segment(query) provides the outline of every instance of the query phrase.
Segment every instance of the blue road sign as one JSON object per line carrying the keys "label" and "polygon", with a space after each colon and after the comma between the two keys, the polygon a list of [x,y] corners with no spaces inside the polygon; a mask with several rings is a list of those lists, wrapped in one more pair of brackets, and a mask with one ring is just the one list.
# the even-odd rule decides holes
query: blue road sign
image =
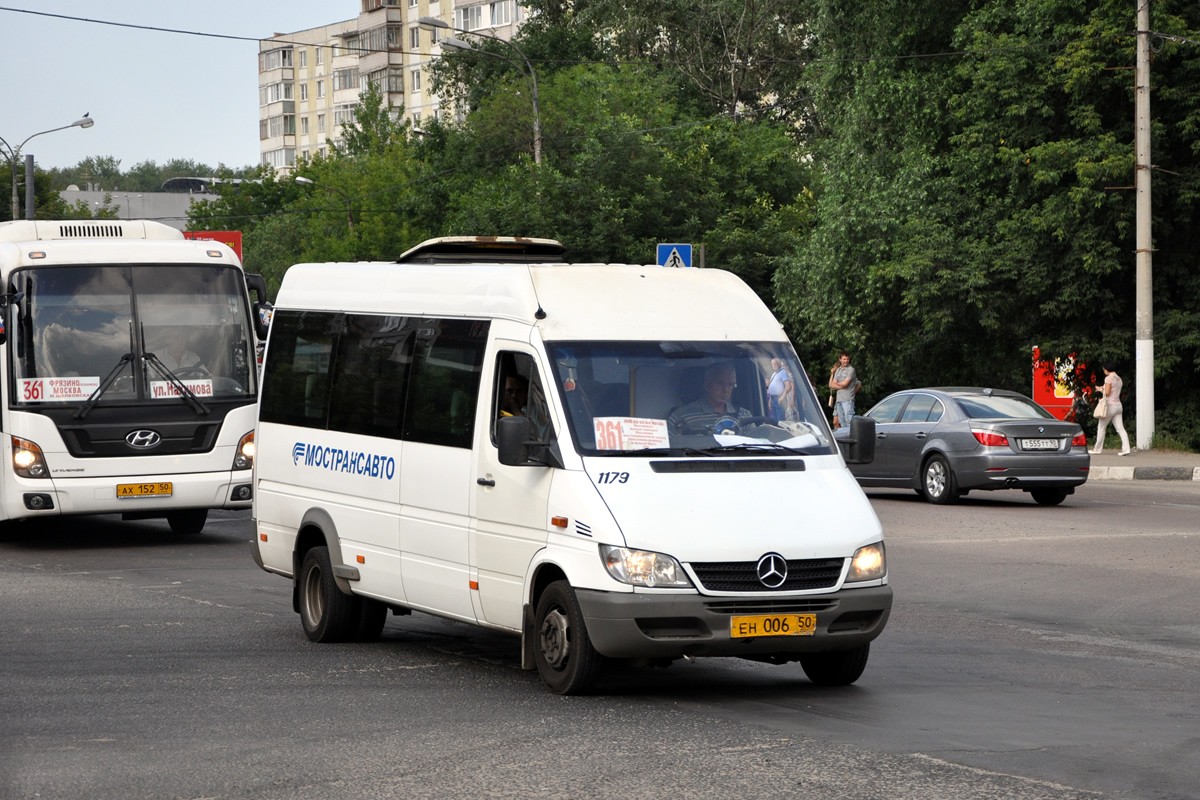
{"label": "blue road sign", "polygon": [[657,247],[657,258],[656,262],[659,266],[680,267],[692,267],[692,245],[680,243],[659,243]]}

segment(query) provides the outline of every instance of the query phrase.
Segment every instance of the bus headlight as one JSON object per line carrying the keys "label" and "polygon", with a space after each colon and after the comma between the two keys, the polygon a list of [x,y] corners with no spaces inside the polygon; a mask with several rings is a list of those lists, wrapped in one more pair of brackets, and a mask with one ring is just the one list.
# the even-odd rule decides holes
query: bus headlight
{"label": "bus headlight", "polygon": [[255,435],[253,430],[243,436],[239,442],[236,450],[232,468],[235,470],[244,470],[252,468],[255,454]]}
{"label": "bus headlight", "polygon": [[606,568],[613,578],[623,583],[651,587],[687,587],[692,585],[679,562],[671,556],[649,551],[635,550],[607,545],[600,545],[600,554]]}
{"label": "bus headlight", "polygon": [[846,583],[882,579],[886,574],[886,561],[884,545],[883,541],[857,549],[854,554],[850,568],[846,578]]}
{"label": "bus headlight", "polygon": [[49,478],[49,471],[40,447],[35,443],[12,436],[12,450],[13,468],[17,475],[27,478]]}

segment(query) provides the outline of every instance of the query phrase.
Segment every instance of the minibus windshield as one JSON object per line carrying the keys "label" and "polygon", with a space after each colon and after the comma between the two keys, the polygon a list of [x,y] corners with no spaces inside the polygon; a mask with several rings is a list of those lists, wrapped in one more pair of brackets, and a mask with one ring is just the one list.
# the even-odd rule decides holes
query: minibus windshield
{"label": "minibus windshield", "polygon": [[582,455],[780,456],[833,454],[836,448],[811,383],[788,344],[782,342],[576,341],[547,343],[555,385],[567,412],[576,448]]}
{"label": "minibus windshield", "polygon": [[14,381],[13,403],[22,404],[85,402],[96,392],[99,404],[207,399],[245,399],[256,394],[253,342],[241,273],[236,267],[204,265],[101,265],[18,270],[12,277],[13,289],[22,293],[13,322],[10,351]]}

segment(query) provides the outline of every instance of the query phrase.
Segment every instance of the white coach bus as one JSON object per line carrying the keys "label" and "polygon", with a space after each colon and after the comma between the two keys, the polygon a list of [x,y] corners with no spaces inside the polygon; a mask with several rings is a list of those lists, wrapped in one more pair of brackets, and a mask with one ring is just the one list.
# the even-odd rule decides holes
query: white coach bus
{"label": "white coach bus", "polygon": [[[798,661],[811,681],[833,685],[853,683],[865,669],[870,643],[885,628],[892,602],[880,523],[850,472],[781,326],[745,283],[725,271],[644,266],[564,264],[561,245],[545,239],[432,239],[391,263],[307,264],[290,267],[278,294],[264,361],[255,469],[255,560],[264,569],[292,579],[294,605],[308,639],[320,642],[374,639],[388,615],[424,612],[522,636],[522,663],[559,694],[592,688],[608,658],[664,664],[683,657],[732,656],[774,663]],[[855,419],[846,458],[870,461],[874,447],[873,421]]]}
{"label": "white coach bus", "polygon": [[[0,520],[61,515],[121,513],[126,519],[163,517],[177,533],[199,533],[211,508],[250,508],[257,380],[255,306],[267,299],[261,276],[245,276],[237,256],[226,245],[207,241],[186,241],[179,230],[151,221],[17,221],[0,223],[0,314],[4,402],[0,406],[4,467],[0,471]],[[260,298],[252,306],[247,287],[248,281]]]}

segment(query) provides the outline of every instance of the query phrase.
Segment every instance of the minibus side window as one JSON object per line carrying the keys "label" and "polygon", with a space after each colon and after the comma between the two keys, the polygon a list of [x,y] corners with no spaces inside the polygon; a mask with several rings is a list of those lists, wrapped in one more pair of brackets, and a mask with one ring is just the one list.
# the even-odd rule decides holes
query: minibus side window
{"label": "minibus side window", "polygon": [[345,332],[339,336],[333,370],[329,422],[329,429],[350,433],[399,439],[406,391],[407,370],[412,357],[414,331],[412,321],[402,317],[353,314],[347,316]]}
{"label": "minibus side window", "polygon": [[404,414],[403,440],[471,449],[482,366],[489,325],[487,321],[423,319],[415,322],[417,330],[407,402]]}
{"label": "minibus side window", "polygon": [[523,416],[530,419],[530,438],[535,441],[548,443],[554,440],[554,433],[546,394],[536,366],[529,354],[502,352],[497,357],[495,389],[491,408],[493,409],[492,442],[496,444],[495,421],[503,416]]}
{"label": "minibus side window", "polygon": [[330,376],[335,341],[340,329],[344,327],[344,315],[321,312],[280,311],[274,316],[268,360],[265,366],[260,415],[261,421],[321,429],[325,428],[328,421]]}

